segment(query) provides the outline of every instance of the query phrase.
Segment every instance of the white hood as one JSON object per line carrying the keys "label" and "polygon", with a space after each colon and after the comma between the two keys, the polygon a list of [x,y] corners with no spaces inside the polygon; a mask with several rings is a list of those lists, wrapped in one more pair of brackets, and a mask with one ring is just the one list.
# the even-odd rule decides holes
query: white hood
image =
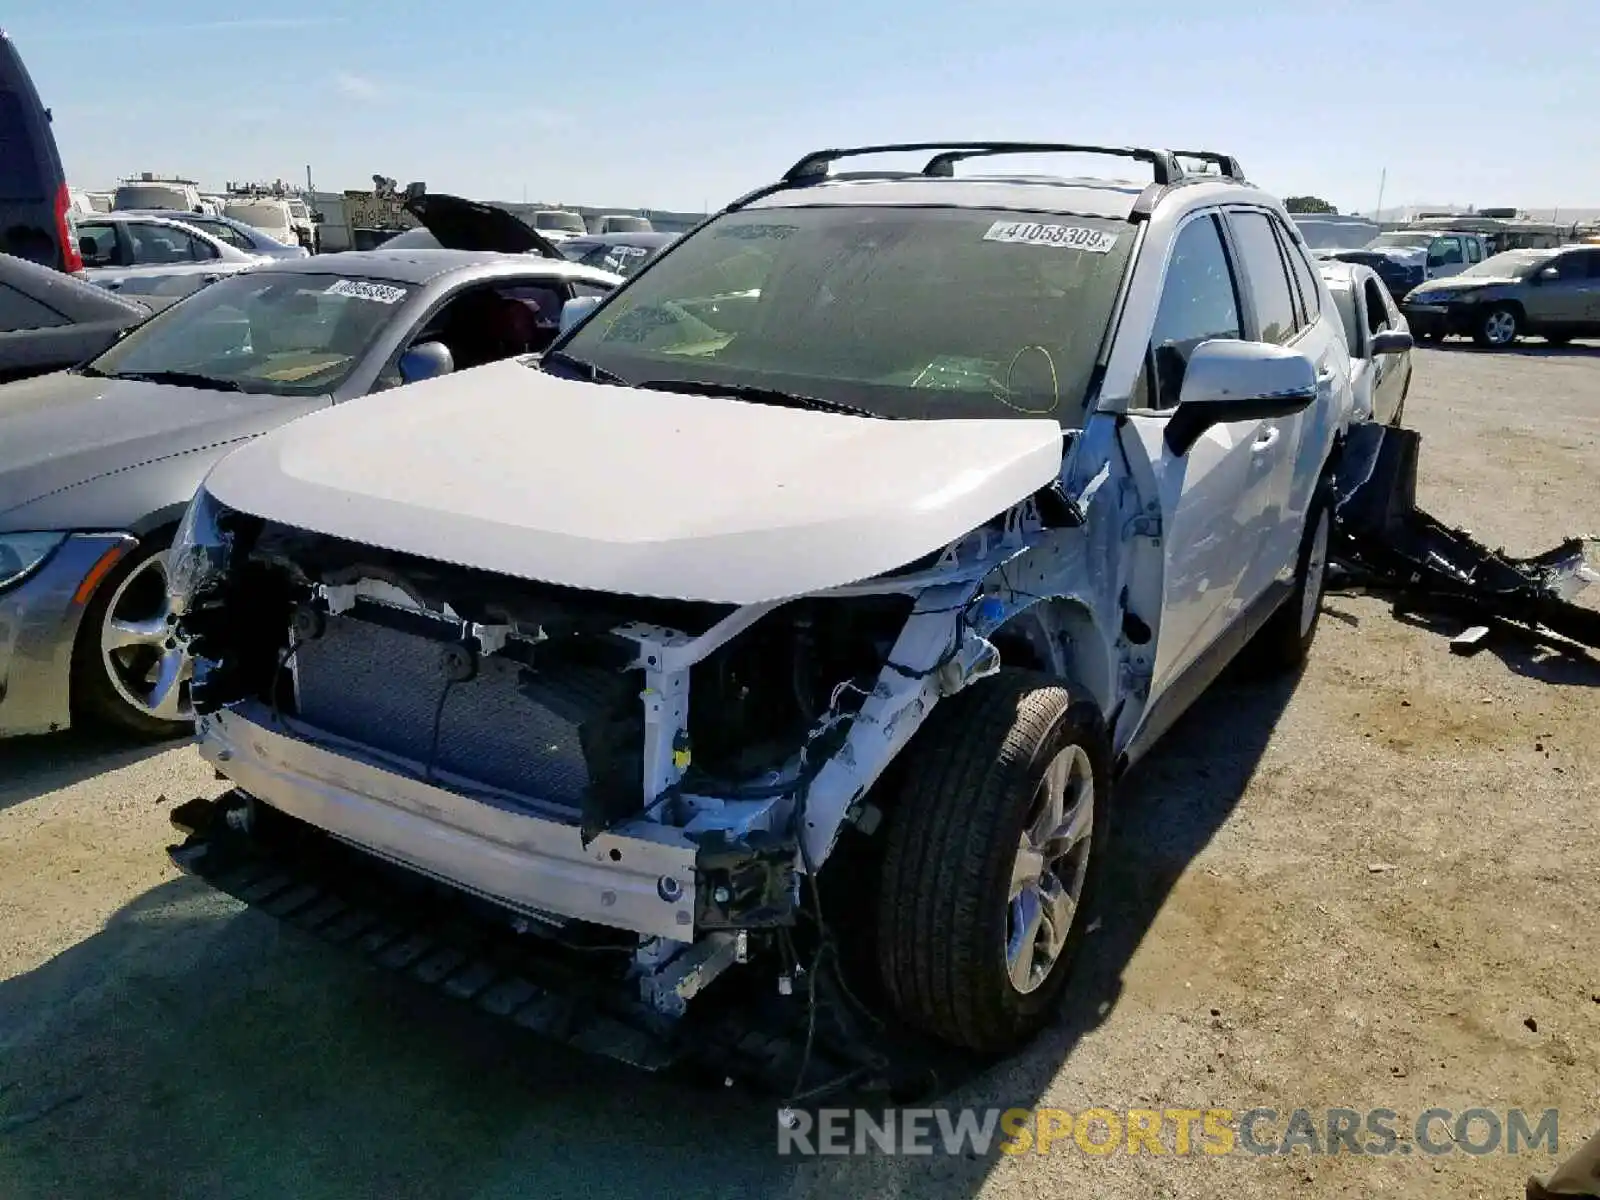
{"label": "white hood", "polygon": [[218,464],[205,486],[224,505],[272,520],[382,548],[528,579],[599,591],[744,604],[790,597],[873,577],[935,551],[1057,478],[1062,462],[1062,431],[1056,421],[1037,419],[890,421],[563,380],[513,362],[504,362],[352,401],[292,423],[241,448]]}

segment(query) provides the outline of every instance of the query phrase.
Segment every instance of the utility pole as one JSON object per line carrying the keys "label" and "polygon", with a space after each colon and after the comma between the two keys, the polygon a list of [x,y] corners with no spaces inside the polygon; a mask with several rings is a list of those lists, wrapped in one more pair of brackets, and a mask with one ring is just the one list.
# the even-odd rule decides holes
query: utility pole
{"label": "utility pole", "polygon": [[1382,209],[1383,199],[1386,183],[1386,167],[1381,170],[1377,206],[1373,219],[1381,224],[1382,220]]}

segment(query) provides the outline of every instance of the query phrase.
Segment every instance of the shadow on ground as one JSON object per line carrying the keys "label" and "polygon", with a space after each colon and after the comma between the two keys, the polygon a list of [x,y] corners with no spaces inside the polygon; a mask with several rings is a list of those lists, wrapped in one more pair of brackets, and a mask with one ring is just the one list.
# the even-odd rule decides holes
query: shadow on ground
{"label": "shadow on ground", "polygon": [[0,811],[133,763],[183,744],[179,741],[141,741],[98,730],[73,731],[0,741]]}
{"label": "shadow on ground", "polygon": [[1510,356],[1530,358],[1600,358],[1600,344],[1575,342],[1562,345],[1555,345],[1542,341],[1520,341],[1509,347],[1494,349],[1476,346],[1470,339],[1457,338],[1439,342],[1423,343],[1430,348],[1500,356]]}
{"label": "shadow on ground", "polygon": [[[160,886],[119,912],[102,931],[25,975],[0,984],[0,1195],[75,1198],[363,1197],[489,1200],[515,1196],[767,1196],[808,1191],[807,1168],[777,1156],[772,1101],[640,1074],[532,1039],[348,957],[183,879]],[[1044,1092],[1080,1038],[1102,1022],[1121,997],[1123,973],[1178,878],[1231,813],[1255,769],[1294,684],[1225,685],[1205,696],[1122,788],[1099,906],[1100,926],[1089,938],[1059,1025],[1005,1069],[1004,1097],[989,1074],[962,1083],[962,1104],[1028,1105]],[[906,1159],[905,1186],[918,1197],[970,1197],[984,1184],[995,1158]],[[857,1164],[832,1161],[827,1193],[851,1194]]]}

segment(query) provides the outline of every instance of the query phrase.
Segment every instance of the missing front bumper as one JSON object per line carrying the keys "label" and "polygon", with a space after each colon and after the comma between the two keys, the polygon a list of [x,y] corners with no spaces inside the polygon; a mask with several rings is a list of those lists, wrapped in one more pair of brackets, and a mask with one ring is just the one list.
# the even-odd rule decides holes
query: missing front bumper
{"label": "missing front bumper", "polygon": [[247,704],[199,718],[200,753],[245,792],[270,807],[407,868],[529,914],[581,920],[645,935],[681,941],[693,941],[696,901],[695,846],[678,831],[647,821],[636,822],[583,844],[578,826],[535,815],[498,796],[469,797],[389,770],[362,756],[358,748],[297,725],[275,727],[273,715],[261,705]]}

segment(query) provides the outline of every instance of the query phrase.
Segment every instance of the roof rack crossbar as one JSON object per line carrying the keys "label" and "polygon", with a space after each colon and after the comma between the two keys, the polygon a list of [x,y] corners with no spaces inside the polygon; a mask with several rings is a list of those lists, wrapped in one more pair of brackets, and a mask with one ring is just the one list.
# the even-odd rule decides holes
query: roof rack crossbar
{"label": "roof rack crossbar", "polygon": [[968,158],[1018,154],[1047,153],[1070,153],[1124,157],[1152,164],[1153,182],[1164,186],[1176,182],[1184,174],[1167,150],[1058,143],[989,143],[951,149],[938,154],[925,165],[923,173],[929,176],[947,177],[953,174],[953,164]]}
{"label": "roof rack crossbar", "polygon": [[945,142],[901,143],[818,150],[806,155],[783,175],[784,184],[796,184],[825,176],[831,164],[840,159],[875,154],[937,151],[921,171],[924,176],[950,176],[954,162],[971,157],[1039,153],[1073,153],[1105,155],[1130,158],[1152,164],[1155,182],[1164,185],[1176,182],[1183,174],[1169,151],[1131,147],[1111,147],[1058,143],[949,141]]}
{"label": "roof rack crossbar", "polygon": [[1225,178],[1237,181],[1244,181],[1244,175],[1237,159],[1230,155],[1217,152],[1198,150],[1174,150],[1169,153],[1175,158],[1187,158],[1215,164]]}
{"label": "roof rack crossbar", "polygon": [[817,150],[806,155],[785,172],[782,178],[785,183],[797,183],[825,175],[832,163],[842,158],[884,153],[948,150],[960,147],[981,146],[985,143],[947,142],[897,143]]}

